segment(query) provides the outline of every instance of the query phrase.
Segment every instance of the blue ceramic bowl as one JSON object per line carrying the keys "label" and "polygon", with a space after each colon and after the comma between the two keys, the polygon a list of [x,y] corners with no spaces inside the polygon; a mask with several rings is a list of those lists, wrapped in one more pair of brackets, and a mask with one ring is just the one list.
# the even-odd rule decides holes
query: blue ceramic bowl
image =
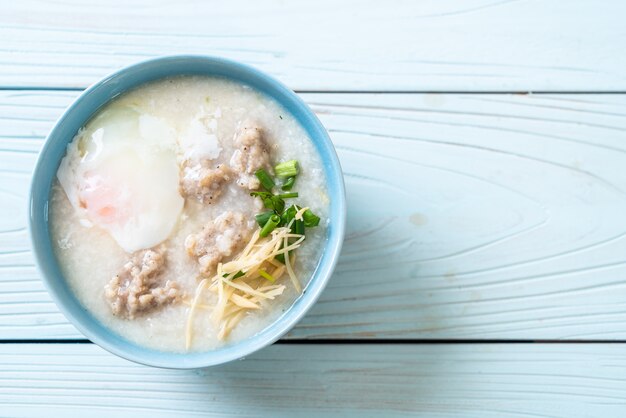
{"label": "blue ceramic bowl", "polygon": [[[200,368],[219,364],[244,357],[274,342],[291,329],[305,314],[317,300],[330,277],[338,259],[344,235],[346,211],[345,195],[342,171],[334,148],[323,126],[306,104],[292,91],[276,80],[254,68],[224,59],[205,56],[172,56],[145,61],[125,68],[106,77],[83,92],[59,119],[47,138],[36,164],[31,185],[29,224],[31,239],[38,268],[50,294],[61,311],[87,338],[109,351],[126,359],[152,366],[171,368]],[[330,201],[330,221],[325,248],[318,265],[304,292],[280,318],[259,333],[242,341],[209,352],[177,353],[162,352],[137,345],[116,334],[103,325],[81,305],[68,286],[53,252],[48,223],[48,206],[52,182],[67,146],[80,128],[105,104],[118,96],[147,82],[174,75],[198,75],[219,76],[245,83],[263,92],[278,102],[296,118],[311,138],[323,161]]]}

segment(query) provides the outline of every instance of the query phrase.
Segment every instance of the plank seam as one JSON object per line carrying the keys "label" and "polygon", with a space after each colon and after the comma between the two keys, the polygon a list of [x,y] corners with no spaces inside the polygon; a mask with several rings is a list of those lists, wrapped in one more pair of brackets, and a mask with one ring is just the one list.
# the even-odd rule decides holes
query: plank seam
{"label": "plank seam", "polygon": [[[421,339],[309,339],[289,340],[276,341],[275,345],[373,345],[377,344],[400,345],[435,345],[448,344],[452,345],[473,344],[479,345],[492,344],[561,344],[565,345],[570,344],[626,344],[626,340],[603,340],[599,339],[589,340],[564,340],[538,339],[534,340],[524,339]],[[87,339],[8,339],[4,340],[0,340],[0,345],[17,344],[95,344]]]}
{"label": "plank seam", "polygon": [[[472,90],[468,91],[460,90],[318,90],[296,89],[295,92],[299,94],[387,94],[392,95],[415,94],[439,94],[462,95],[494,95],[498,94],[507,95],[626,95],[626,90],[587,90],[583,91],[569,90],[565,91],[555,90],[513,90],[509,91],[495,90]],[[79,92],[86,90],[86,87],[53,87],[31,86],[0,86],[0,91],[56,91]]]}

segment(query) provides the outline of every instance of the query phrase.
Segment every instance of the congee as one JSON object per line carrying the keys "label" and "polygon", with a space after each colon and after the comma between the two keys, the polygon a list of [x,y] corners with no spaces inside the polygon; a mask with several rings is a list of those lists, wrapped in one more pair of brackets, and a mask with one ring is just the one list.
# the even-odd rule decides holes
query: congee
{"label": "congee", "polygon": [[195,76],[160,79],[118,97],[101,109],[73,138],[60,165],[53,186],[49,211],[51,236],[58,261],[72,291],[86,309],[116,333],[145,347],[174,352],[208,350],[252,336],[278,318],[300,295],[317,265],[326,238],[328,202],[322,163],[310,139],[294,117],[272,99],[246,85],[226,79]]}

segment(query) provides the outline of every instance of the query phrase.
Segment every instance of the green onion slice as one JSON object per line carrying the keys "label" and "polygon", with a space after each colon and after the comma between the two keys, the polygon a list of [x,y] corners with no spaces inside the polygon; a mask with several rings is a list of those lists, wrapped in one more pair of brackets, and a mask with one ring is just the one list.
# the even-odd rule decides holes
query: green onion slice
{"label": "green onion slice", "polygon": [[281,220],[279,216],[274,214],[270,217],[261,230],[259,234],[260,237],[265,237],[277,227]]}
{"label": "green onion slice", "polygon": [[303,214],[304,226],[309,227],[315,227],[319,225],[320,219],[317,215],[316,215],[309,209],[307,209]]}
{"label": "green onion slice", "polygon": [[305,234],[305,225],[303,220],[295,220],[295,221],[292,227],[292,231],[296,234],[303,235]]}
{"label": "green onion slice", "polygon": [[287,191],[291,190],[295,182],[296,177],[294,176],[288,178],[287,179],[283,184],[281,188],[282,190]]}
{"label": "green onion slice", "polygon": [[[233,273],[227,273],[223,274],[224,279],[225,278],[229,278],[231,280],[233,280],[243,276],[245,273],[241,270],[236,273],[235,272],[234,276]],[[229,275],[233,275],[233,276],[232,277],[228,277]]]}
{"label": "green onion slice", "polygon": [[260,268],[259,273],[259,274],[264,278],[273,283],[275,282],[275,278],[264,270]]}
{"label": "green onion slice", "polygon": [[261,184],[266,190],[271,191],[275,184],[274,182],[266,170],[262,169],[260,169],[255,172],[255,176],[258,178],[261,183]]}
{"label": "green onion slice", "polygon": [[261,228],[265,225],[272,215],[274,215],[274,211],[270,210],[269,211],[263,212],[256,215],[255,214],[255,218],[257,222]]}
{"label": "green onion slice", "polygon": [[275,172],[277,177],[282,178],[287,178],[296,176],[299,172],[298,162],[295,160],[291,160],[286,162],[281,163],[275,166]]}

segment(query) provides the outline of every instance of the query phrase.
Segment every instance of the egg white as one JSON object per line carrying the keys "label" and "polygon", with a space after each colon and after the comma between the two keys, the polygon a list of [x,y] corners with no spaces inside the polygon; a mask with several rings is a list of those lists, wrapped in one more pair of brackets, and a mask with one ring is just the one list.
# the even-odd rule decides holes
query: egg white
{"label": "egg white", "polygon": [[156,117],[138,112],[130,108],[118,108],[104,111],[91,121],[87,125],[70,144],[57,173],[59,181],[71,203],[85,221],[83,225],[93,225],[107,231],[124,250],[129,253],[158,245],[170,235],[178,221],[184,202],[178,191],[179,168],[177,163],[176,134],[168,124]]}

